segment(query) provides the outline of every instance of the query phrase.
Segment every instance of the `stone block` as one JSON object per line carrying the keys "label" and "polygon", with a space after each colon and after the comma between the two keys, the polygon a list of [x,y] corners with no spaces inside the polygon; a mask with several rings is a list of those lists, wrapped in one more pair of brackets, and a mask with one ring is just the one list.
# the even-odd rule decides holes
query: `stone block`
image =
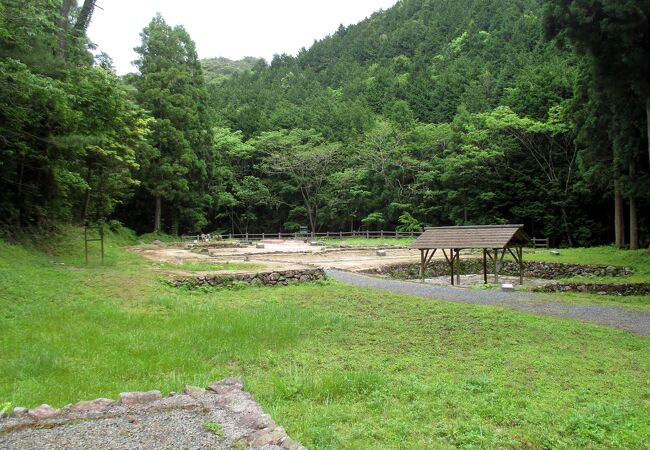
{"label": "stone block", "polygon": [[52,407],[46,404],[42,404],[36,408],[29,410],[27,414],[32,418],[38,420],[46,419],[54,417],[59,414],[59,410]]}
{"label": "stone block", "polygon": [[218,382],[211,384],[207,389],[219,394],[223,394],[230,393],[236,390],[243,390],[243,381],[238,378],[227,378]]}
{"label": "stone block", "polygon": [[103,411],[116,404],[115,400],[104,398],[99,398],[94,400],[84,401],[79,402],[72,406],[70,409],[75,412],[98,411]]}
{"label": "stone block", "polygon": [[550,251],[549,254],[553,256],[559,256],[560,254],[560,252],[558,251]]}
{"label": "stone block", "polygon": [[378,251],[377,249],[376,255],[381,257],[386,256],[386,251],[383,249],[379,249]]}
{"label": "stone block", "polygon": [[141,392],[128,392],[120,393],[120,403],[127,406],[145,404],[153,402],[162,399],[161,391],[157,390],[151,390],[153,391]]}
{"label": "stone block", "polygon": [[16,407],[13,409],[13,413],[12,416],[16,418],[20,418],[24,417],[28,415],[28,409],[23,407]]}
{"label": "stone block", "polygon": [[502,291],[507,292],[512,292],[516,289],[514,289],[514,285],[510,283],[503,283],[501,286]]}
{"label": "stone block", "polygon": [[186,385],[183,391],[183,393],[195,399],[201,397],[207,393],[206,389],[194,386]]}

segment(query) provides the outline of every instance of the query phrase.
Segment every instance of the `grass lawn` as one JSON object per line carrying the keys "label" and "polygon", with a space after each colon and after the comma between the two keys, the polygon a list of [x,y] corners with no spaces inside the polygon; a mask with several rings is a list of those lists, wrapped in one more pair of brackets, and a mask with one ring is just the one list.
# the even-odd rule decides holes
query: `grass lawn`
{"label": "grass lawn", "polygon": [[[556,262],[562,263],[579,264],[609,265],[619,267],[631,267],[635,273],[627,277],[615,278],[627,282],[650,282],[650,255],[647,249],[633,250],[618,250],[612,246],[600,246],[602,247],[581,248],[559,249],[560,255],[556,256],[550,255],[550,250],[546,249],[537,249],[532,253],[525,253],[524,258],[526,260]],[[574,277],[569,280],[576,281],[612,281],[612,277]]]}
{"label": "grass lawn", "polygon": [[102,396],[116,398],[121,391],[159,389],[165,392],[181,390],[184,384],[204,385],[226,376],[242,376],[246,387],[286,430],[309,448],[439,448],[462,447],[600,448],[607,447],[646,448],[650,446],[650,340],[624,331],[490,307],[446,303],[357,288],[332,282],[280,287],[256,287],[207,291],[178,289],[160,282],[145,259],[109,244],[105,266],[84,267],[80,241],[66,241],[61,256],[51,256],[0,242],[0,402],[32,407],[43,402],[55,406]]}
{"label": "grass lawn", "polygon": [[[604,277],[586,276],[574,277],[558,280],[562,282],[613,283],[650,283],[650,255],[646,249],[632,251],[628,250],[618,250],[612,246],[600,246],[602,247],[559,249],[560,255],[556,256],[550,255],[550,250],[544,249],[537,249],[532,253],[525,253],[523,259],[527,260],[579,264],[607,265],[632,268],[634,272],[632,275],[623,277]],[[633,296],[601,295],[593,293],[555,293],[551,298],[565,302],[617,306],[627,307],[646,310],[650,310],[650,296]]]}

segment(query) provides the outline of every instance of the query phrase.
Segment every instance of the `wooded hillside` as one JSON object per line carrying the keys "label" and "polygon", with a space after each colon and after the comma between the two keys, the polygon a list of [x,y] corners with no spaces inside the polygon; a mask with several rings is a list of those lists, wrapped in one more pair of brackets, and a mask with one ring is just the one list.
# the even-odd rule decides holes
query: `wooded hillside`
{"label": "wooded hillside", "polygon": [[142,33],[137,74],[115,77],[106,54],[92,60],[84,31],[93,9],[69,0],[47,3],[9,0],[2,3],[0,71],[4,79],[1,97],[0,181],[3,194],[0,205],[3,228],[42,226],[50,222],[116,219],[139,231],[195,232],[202,231],[292,231],[303,225],[333,231],[363,228],[417,230],[426,225],[522,222],[531,235],[550,238],[556,245],[585,245],[615,241],[620,246],[650,243],[650,191],[648,133],[650,114],[648,79],[648,1],[591,0],[585,3],[554,0],[403,0],[357,24],[339,29],[296,56],[278,55],[269,63],[251,57],[237,63],[222,58],[200,61],[190,36],[182,27],[171,27],[158,15]]}

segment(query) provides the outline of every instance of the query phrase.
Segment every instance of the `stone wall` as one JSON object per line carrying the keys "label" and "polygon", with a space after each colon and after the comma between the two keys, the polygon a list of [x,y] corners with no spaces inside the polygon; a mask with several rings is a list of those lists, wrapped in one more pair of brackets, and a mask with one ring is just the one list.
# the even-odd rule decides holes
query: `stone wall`
{"label": "stone wall", "polygon": [[8,418],[0,416],[0,448],[244,448],[251,449],[304,450],[303,446],[291,438],[282,427],[277,425],[248,392],[244,391],[242,379],[227,378],[204,388],[187,385],[182,393],[172,393],[167,397],[163,397],[160,391],[134,392],[121,392],[119,400],[103,398],[76,403],[57,409],[45,404],[31,409],[16,407]]}
{"label": "stone wall", "polygon": [[534,291],[541,292],[582,292],[595,293],[603,295],[621,295],[625,296],[630,295],[650,295],[650,283],[555,283],[535,288]]}
{"label": "stone wall", "polygon": [[319,280],[326,278],[325,272],[321,268],[315,269],[300,269],[280,271],[239,274],[220,274],[206,275],[188,278],[175,279],[171,282],[177,286],[228,286],[238,282],[267,285],[286,285]]}
{"label": "stone wall", "polygon": [[[585,265],[548,262],[524,261],[524,276],[532,278],[551,279],[564,278],[576,276],[612,276],[616,277],[629,275],[634,272],[630,268],[601,265]],[[420,277],[420,264],[405,264],[389,265],[365,271],[367,273],[385,274],[394,278],[407,279]],[[449,265],[446,260],[433,260],[429,264],[425,273],[426,277],[449,275],[450,271]],[[482,273],[482,259],[474,258],[461,259],[461,274],[467,274]],[[513,261],[503,261],[500,272],[503,275],[519,275],[519,264]],[[493,273],[493,265],[488,259],[488,274]]]}

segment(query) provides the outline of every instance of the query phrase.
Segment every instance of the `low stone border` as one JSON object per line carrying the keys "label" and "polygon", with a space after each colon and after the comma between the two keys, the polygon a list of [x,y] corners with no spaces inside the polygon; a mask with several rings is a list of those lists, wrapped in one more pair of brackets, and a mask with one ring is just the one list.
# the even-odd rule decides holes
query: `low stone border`
{"label": "low stone border", "polygon": [[[296,450],[305,448],[294,440],[264,412],[251,395],[243,390],[242,379],[228,378],[202,388],[187,385],[182,394],[171,393],[166,399],[157,391],[121,393],[119,400],[101,398],[89,401],[84,401],[58,409],[43,405],[33,409],[15,408],[12,416],[0,419],[0,448],[105,448],[109,446],[113,448],[202,448],[206,445],[212,448],[255,448]],[[140,423],[145,427],[137,428]],[[184,416],[176,417],[181,412]]]}
{"label": "low stone border", "polygon": [[621,283],[554,283],[532,289],[537,292],[583,292],[595,293],[603,295],[609,294],[626,296],[635,295],[650,295],[650,283],[629,283],[625,284]]}
{"label": "low stone border", "polygon": [[320,268],[314,269],[298,269],[282,271],[264,272],[241,274],[223,274],[205,275],[193,277],[177,278],[171,282],[177,286],[184,286],[188,285],[197,286],[226,286],[231,285],[236,282],[241,282],[254,284],[257,283],[264,285],[286,285],[314,281],[326,278],[324,270]]}
{"label": "low stone border", "polygon": [[[629,275],[633,273],[632,269],[625,267],[620,267],[601,265],[585,265],[548,262],[524,261],[524,276],[533,278],[552,279],[580,276],[610,276],[617,277]],[[384,274],[398,278],[418,278],[420,274],[420,265],[415,263],[401,264],[387,265],[380,268],[366,270],[365,273]],[[450,271],[447,261],[443,260],[432,260],[427,267],[426,277],[449,275]],[[477,258],[468,258],[461,261],[461,274],[482,273],[482,260]],[[504,275],[519,275],[519,265],[513,261],[503,261],[500,273]]]}

